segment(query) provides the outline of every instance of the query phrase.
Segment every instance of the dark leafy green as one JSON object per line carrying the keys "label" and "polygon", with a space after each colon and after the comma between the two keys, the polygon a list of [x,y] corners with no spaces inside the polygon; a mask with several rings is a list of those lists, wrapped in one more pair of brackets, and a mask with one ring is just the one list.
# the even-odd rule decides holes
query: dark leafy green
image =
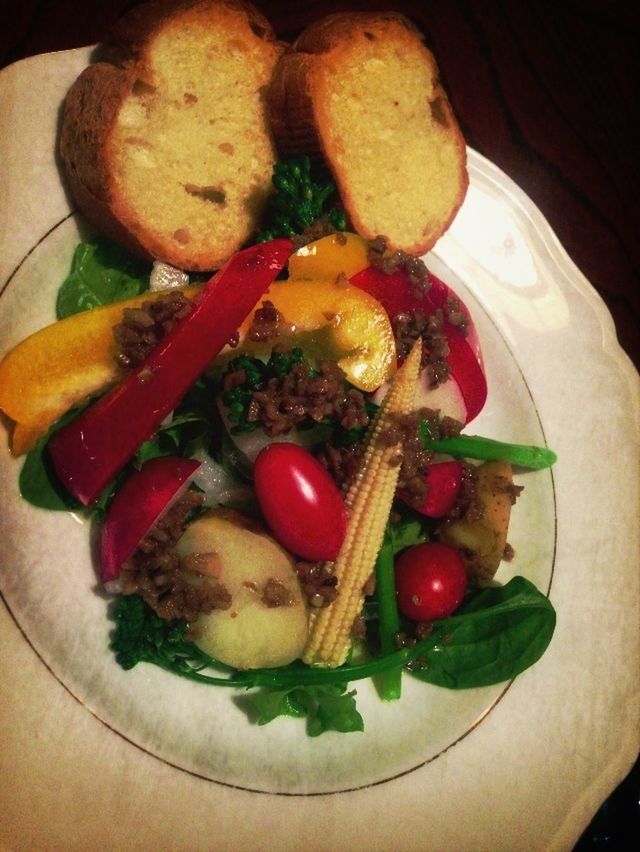
{"label": "dark leafy green", "polygon": [[216,664],[213,660],[184,638],[187,627],[186,623],[178,620],[170,622],[159,618],[151,608],[137,595],[118,597],[112,616],[116,624],[110,644],[119,665],[126,671],[141,662],[150,663],[190,679],[202,680],[219,685],[235,685],[231,679],[199,675],[200,669]]}
{"label": "dark leafy green", "polygon": [[96,240],[79,244],[75,250],[69,274],[59,289],[56,306],[58,319],[62,319],[82,311],[135,297],[149,288],[150,268],[148,264],[134,258],[123,249],[104,239]]}
{"label": "dark leafy green", "polygon": [[346,220],[343,211],[334,206],[336,195],[333,183],[314,180],[312,175],[311,162],[307,156],[284,161],[275,165],[272,181],[275,191],[269,200],[264,221],[264,228],[257,236],[256,241],[261,242],[279,237],[291,237],[302,232],[323,215],[327,215],[336,232],[346,230]]}
{"label": "dark leafy green", "polygon": [[196,444],[203,442],[209,433],[210,425],[208,421],[201,412],[192,411],[188,413],[177,415],[168,423],[160,427],[157,433],[140,446],[133,461],[134,466],[138,469],[146,462],[156,457],[170,455],[181,455],[185,457],[189,457]]}
{"label": "dark leafy green", "polygon": [[204,669],[226,669],[185,638],[186,623],[161,621],[139,597],[120,597],[114,613],[116,624],[111,646],[121,667],[130,668],[141,662],[151,663],[190,679],[219,686],[251,688],[262,687],[267,690],[245,700],[245,705],[262,725],[281,715],[305,716],[311,735],[327,730],[361,730],[351,703],[353,693],[345,693],[345,683],[376,676],[413,664],[412,674],[423,681],[455,689],[484,686],[509,680],[537,661],[550,642],[555,626],[555,613],[551,604],[528,580],[517,576],[503,587],[489,588],[477,594],[454,616],[434,623],[432,634],[411,647],[389,652],[362,663],[344,665],[336,669],[312,668],[297,662],[281,668],[231,672],[227,677],[207,675]]}
{"label": "dark leafy green", "polygon": [[48,443],[54,433],[77,417],[86,406],[82,406],[71,410],[61,417],[51,428],[47,434],[39,439],[36,444],[26,455],[19,477],[19,488],[21,496],[31,504],[40,508],[56,511],[67,511],[81,508],[80,504],[70,496],[59,481],[50,459],[48,451]]}
{"label": "dark leafy green", "polygon": [[48,454],[48,436],[41,437],[34,447],[28,453],[23,464],[19,478],[19,488],[21,496],[31,504],[40,508],[56,511],[67,511],[80,508],[80,504],[72,498],[60,483],[55,473]]}
{"label": "dark leafy green", "polygon": [[[223,374],[223,378],[234,373],[244,373],[244,381],[222,392],[221,399],[227,410],[227,417],[232,426],[232,434],[250,433],[261,425],[256,421],[249,419],[249,409],[255,392],[265,388],[271,378],[279,378],[289,373],[296,364],[308,364],[302,349],[296,347],[286,352],[273,351],[266,364],[258,359],[245,355],[241,355],[229,362]],[[315,371],[310,368],[309,374],[314,375]]]}
{"label": "dark leafy green", "polygon": [[419,657],[425,666],[412,672],[418,679],[440,686],[457,689],[486,686],[511,679],[535,663],[543,654],[551,640],[555,628],[556,616],[551,602],[523,577],[516,577],[504,586],[484,589],[453,616],[434,625],[433,644]]}
{"label": "dark leafy green", "polygon": [[356,707],[355,691],[347,692],[346,684],[332,684],[321,686],[292,687],[280,690],[274,689],[260,690],[243,697],[241,704],[260,725],[266,724],[281,716],[287,716],[306,719],[307,735],[314,737],[327,731],[350,732],[365,730],[363,720]]}

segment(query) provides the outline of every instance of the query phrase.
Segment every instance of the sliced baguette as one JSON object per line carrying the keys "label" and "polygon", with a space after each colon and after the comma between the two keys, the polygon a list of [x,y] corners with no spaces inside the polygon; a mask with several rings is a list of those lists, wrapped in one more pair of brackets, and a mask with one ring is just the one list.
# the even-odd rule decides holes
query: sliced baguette
{"label": "sliced baguette", "polygon": [[334,176],[344,205],[355,229],[366,238],[385,237],[390,247],[414,254],[427,252],[448,227],[463,200],[468,186],[465,143],[439,79],[435,59],[423,44],[421,34],[406,18],[396,13],[345,13],[333,14],[309,26],[279,60],[269,92],[270,119],[282,154],[321,154]]}
{"label": "sliced baguette", "polygon": [[60,139],[61,160],[74,198],[86,218],[101,231],[138,254],[190,270],[212,270],[222,265],[251,235],[257,227],[271,183],[275,152],[267,120],[264,93],[281,50],[267,21],[252,5],[234,0],[157,0],[136,8],[117,25],[102,51],[102,60],[84,70],[66,97]]}

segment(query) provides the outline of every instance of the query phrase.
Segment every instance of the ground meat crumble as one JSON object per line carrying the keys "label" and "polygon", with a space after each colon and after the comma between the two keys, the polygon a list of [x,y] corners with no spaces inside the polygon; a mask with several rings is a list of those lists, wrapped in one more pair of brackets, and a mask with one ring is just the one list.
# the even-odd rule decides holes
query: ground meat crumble
{"label": "ground meat crumble", "polygon": [[[448,416],[440,417],[439,412],[426,408],[422,408],[404,415],[397,415],[394,419],[393,424],[382,437],[389,446],[400,444],[401,446],[396,457],[391,460],[392,464],[400,465],[398,488],[411,505],[420,506],[426,494],[425,472],[433,456],[425,447],[420,432],[420,423],[425,421],[432,439],[458,436],[463,424]],[[337,447],[326,443],[317,457],[341,489],[346,491],[360,469],[364,454],[364,445],[362,441],[343,447]]]}
{"label": "ground meat crumble", "polygon": [[420,431],[420,426],[423,421],[428,425],[429,433],[433,439],[455,436],[461,431],[462,424],[450,417],[441,418],[438,412],[425,408],[394,417],[392,424],[382,436],[389,446],[401,444],[397,462],[400,466],[397,489],[402,492],[404,498],[415,507],[422,505],[427,489],[425,478],[427,468],[432,459],[432,454],[425,447]]}
{"label": "ground meat crumble", "polygon": [[254,313],[251,324],[247,332],[247,338],[253,342],[262,342],[285,335],[291,335],[294,330],[294,326],[287,322],[271,301],[266,300],[262,304]]}
{"label": "ground meat crumble", "polygon": [[297,251],[308,244],[324,237],[334,235],[337,241],[345,244],[346,238],[342,232],[336,232],[335,226],[332,222],[328,214],[324,214],[317,219],[300,234],[294,235],[292,239],[294,251]]}
{"label": "ground meat crumble", "polygon": [[122,594],[138,594],[161,618],[169,620],[182,619],[188,622],[195,620],[200,613],[207,613],[215,609],[228,609],[231,604],[231,596],[221,584],[206,578],[196,570],[197,566],[192,561],[187,569],[173,549],[185,529],[185,519],[193,509],[202,505],[202,495],[198,492],[190,490],[172,505],[158,521],[141,542],[131,558],[123,566],[120,576]]}
{"label": "ground meat crumble", "polygon": [[154,300],[146,301],[136,308],[124,308],[121,322],[113,327],[113,335],[118,347],[115,358],[118,365],[126,369],[132,369],[141,365],[157,345],[175,325],[192,311],[194,303],[180,291],[172,291]]}
{"label": "ground meat crumble", "polygon": [[482,518],[484,514],[483,508],[481,503],[478,499],[476,489],[477,479],[476,466],[463,461],[462,468],[462,482],[460,490],[455,503],[443,519],[440,526],[446,525],[463,517],[470,521],[478,520]]}
{"label": "ground meat crumble", "polygon": [[269,608],[273,608],[293,605],[295,601],[289,589],[281,582],[273,578],[269,578],[264,586],[261,597],[262,602]]}
{"label": "ground meat crumble", "polygon": [[329,565],[324,562],[316,562],[312,563],[300,561],[296,565],[296,572],[302,589],[311,607],[316,609],[327,606],[337,598],[337,578],[333,573]]}
{"label": "ground meat crumble", "polygon": [[[315,372],[306,362],[296,362],[285,375],[270,378],[264,387],[254,390],[249,404],[247,421],[261,424],[266,434],[272,437],[287,433],[296,426],[318,423],[328,418],[338,423],[345,429],[368,425],[369,419],[363,394],[346,383],[343,372],[334,362],[322,361]],[[224,390],[228,390],[244,382],[245,377],[243,369],[225,375]],[[274,347],[274,352],[287,351],[279,347]]]}
{"label": "ground meat crumble", "polygon": [[421,369],[427,369],[430,387],[435,387],[450,379],[451,368],[446,359],[450,352],[448,341],[443,328],[443,311],[439,309],[429,316],[420,310],[404,312],[396,315],[392,320],[392,326],[394,334],[398,359],[402,361],[407,357],[417,340],[421,338],[423,342],[421,364]]}
{"label": "ground meat crumble", "polygon": [[421,258],[413,256],[402,251],[389,251],[384,237],[380,236],[369,242],[368,253],[368,260],[370,265],[382,270],[385,274],[391,275],[401,269],[405,270],[414,290],[415,297],[420,298],[427,292],[430,286],[429,272]]}
{"label": "ground meat crumble", "polygon": [[337,447],[327,442],[316,456],[341,489],[345,492],[356,476],[360,468],[364,453],[364,447],[362,441],[347,446]]}
{"label": "ground meat crumble", "polygon": [[[398,314],[391,319],[395,338],[397,355],[400,361],[406,358],[416,340],[422,339],[423,345],[421,368],[427,369],[431,388],[449,380],[451,368],[447,360],[450,350],[444,327],[445,322],[456,328],[466,336],[468,332],[468,318],[458,298],[453,295],[447,297],[443,306],[428,314],[417,305],[412,309]],[[378,237],[369,243],[368,258],[370,264],[390,276],[400,269],[404,269],[410,282],[413,286],[412,295],[418,302],[425,296],[431,285],[429,273],[423,261],[402,251],[389,251],[384,237]]]}

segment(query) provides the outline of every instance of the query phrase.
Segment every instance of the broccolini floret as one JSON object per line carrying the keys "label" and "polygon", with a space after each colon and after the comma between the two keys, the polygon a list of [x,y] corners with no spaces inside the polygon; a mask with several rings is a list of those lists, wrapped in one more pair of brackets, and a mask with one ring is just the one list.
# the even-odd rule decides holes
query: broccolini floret
{"label": "broccolini floret", "polygon": [[141,662],[151,663],[185,676],[189,676],[203,666],[210,663],[210,659],[184,638],[187,625],[184,621],[168,621],[161,619],[138,595],[127,595],[118,597],[113,614],[116,626],[111,639],[111,647],[118,663],[125,670],[130,669]]}
{"label": "broccolini floret", "polygon": [[336,231],[346,230],[346,219],[343,211],[331,203],[335,193],[335,187],[332,182],[320,183],[312,179],[310,157],[302,156],[275,164],[272,182],[276,192],[269,198],[264,220],[265,227],[257,236],[256,241],[261,242],[280,237],[291,237],[304,231],[322,216],[327,216]]}

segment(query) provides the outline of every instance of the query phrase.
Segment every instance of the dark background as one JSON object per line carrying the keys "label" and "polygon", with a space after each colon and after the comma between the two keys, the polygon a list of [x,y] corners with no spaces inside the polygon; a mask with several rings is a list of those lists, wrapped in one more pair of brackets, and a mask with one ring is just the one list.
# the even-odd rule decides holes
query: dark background
{"label": "dark background", "polygon": [[[640,3],[605,0],[433,0],[417,3],[372,0],[367,3],[308,0],[293,3],[259,0],[255,4],[267,15],[280,37],[289,40],[305,25],[329,12],[344,9],[396,9],[408,15],[422,28],[438,62],[443,81],[468,143],[507,173],[541,209],[571,257],[604,299],[614,318],[619,340],[636,365],[640,365],[640,219],[638,215],[640,138]],[[88,3],[77,0],[24,0],[3,4],[0,13],[0,66],[37,53],[76,47],[99,41],[111,24],[136,3],[122,0]],[[637,768],[604,806],[577,846],[578,850],[631,848],[631,837],[638,837],[640,784]]]}

